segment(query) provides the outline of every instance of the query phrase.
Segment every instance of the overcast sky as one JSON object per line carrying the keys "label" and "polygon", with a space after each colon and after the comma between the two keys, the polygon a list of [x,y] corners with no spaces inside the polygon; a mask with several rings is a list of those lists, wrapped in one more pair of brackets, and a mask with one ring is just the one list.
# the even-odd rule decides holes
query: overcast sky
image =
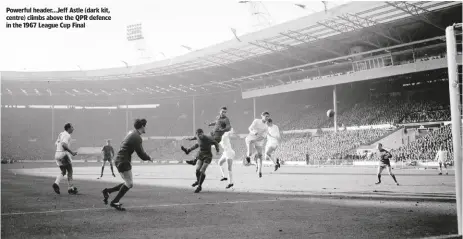
{"label": "overcast sky", "polygon": [[[2,0],[0,3],[1,12],[0,31],[0,70],[27,71],[72,70],[85,70],[124,66],[123,61],[133,64],[142,63],[139,58],[133,42],[128,42],[126,38],[126,28],[127,24],[142,23],[147,48],[152,57],[151,61],[165,59],[161,52],[165,54],[168,58],[188,53],[181,45],[186,45],[196,50],[235,38],[229,28],[235,28],[240,36],[255,29],[256,18],[251,17],[249,4],[241,4],[237,1],[227,0],[181,0],[177,1],[171,0],[159,1],[149,0]],[[51,7],[107,7],[111,11],[112,21],[86,21],[86,29],[6,29],[6,7],[15,8],[34,7],[38,8]],[[324,7],[322,1],[263,1],[265,9],[260,8],[261,12],[268,11],[274,24],[281,23],[302,17],[316,11],[322,11]],[[329,2],[330,8],[349,1]],[[308,5],[306,10],[302,9],[294,5],[295,3]],[[26,17],[31,14],[23,13]],[[49,23],[44,20],[40,23]]]}

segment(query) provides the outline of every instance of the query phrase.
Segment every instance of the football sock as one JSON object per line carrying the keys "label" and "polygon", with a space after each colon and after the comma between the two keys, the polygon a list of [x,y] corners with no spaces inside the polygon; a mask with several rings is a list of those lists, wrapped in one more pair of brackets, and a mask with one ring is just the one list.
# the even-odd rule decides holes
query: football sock
{"label": "football sock", "polygon": [[124,184],[123,184],[119,191],[117,195],[111,203],[118,203],[123,196],[129,191],[129,188]]}
{"label": "football sock", "polygon": [[199,186],[202,186],[203,183],[206,177],[207,176],[203,173],[200,174],[200,179]]}
{"label": "football sock", "polygon": [[122,183],[112,188],[107,189],[108,194],[109,193],[112,193],[120,190],[121,188],[124,184],[125,183]]}
{"label": "football sock", "polygon": [[200,178],[201,172],[198,170],[196,170],[196,177],[198,184],[200,182]]}

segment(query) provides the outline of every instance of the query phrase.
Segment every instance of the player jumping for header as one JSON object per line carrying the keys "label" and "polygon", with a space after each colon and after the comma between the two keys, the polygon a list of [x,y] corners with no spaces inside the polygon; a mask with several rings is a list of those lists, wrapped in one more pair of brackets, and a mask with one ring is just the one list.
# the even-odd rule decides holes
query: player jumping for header
{"label": "player jumping for header", "polygon": [[246,166],[250,166],[250,158],[252,154],[252,148],[255,148],[257,152],[256,156],[257,162],[257,170],[259,173],[259,177],[262,177],[262,161],[265,142],[267,135],[268,130],[267,121],[271,115],[267,112],[263,112],[261,115],[261,119],[255,119],[248,129],[250,133],[245,139],[246,147],[247,147],[246,162],[244,162]]}
{"label": "player jumping for header", "polygon": [[135,119],[134,126],[135,130],[129,132],[122,142],[120,149],[116,157],[115,164],[124,182],[112,188],[106,188],[102,191],[104,198],[104,203],[107,204],[108,202],[109,194],[118,191],[117,196],[111,201],[110,206],[120,211],[124,211],[125,210],[119,202],[122,197],[133,187],[132,169],[131,160],[131,156],[135,150],[140,159],[144,161],[151,161],[150,157],[144,150],[142,146],[142,140],[141,135],[145,133],[145,130],[147,122],[145,119]]}
{"label": "player jumping for header", "polygon": [[[230,121],[228,117],[226,115],[227,111],[227,107],[222,107],[219,112],[219,116],[217,116],[216,121],[208,124],[208,126],[215,126],[214,130],[211,133],[211,135],[217,143],[221,143],[222,135],[226,132],[230,131],[231,127]],[[194,160],[189,160],[185,162],[192,165],[196,165],[197,160],[198,153]],[[186,153],[186,149],[182,145],[181,149]],[[195,136],[194,138],[188,139],[189,140],[196,140]]]}
{"label": "player jumping for header", "polygon": [[395,176],[392,172],[391,166],[390,163],[390,158],[392,158],[392,157],[391,153],[384,149],[383,148],[381,143],[378,143],[377,148],[379,152],[379,155],[380,163],[378,167],[378,174],[377,172],[378,182],[375,184],[380,184],[381,182],[381,174],[384,169],[387,168],[388,170],[389,175],[392,177],[398,187],[399,185],[399,183],[397,181]]}
{"label": "player jumping for header", "polygon": [[115,155],[113,147],[111,145],[110,140],[107,140],[107,144],[102,148],[103,158],[103,162],[101,170],[101,175],[98,179],[102,178],[103,176],[104,168],[107,161],[110,165],[111,170],[113,177],[116,177],[113,170],[113,166],[112,159],[114,156]]}
{"label": "player jumping for header", "polygon": [[56,149],[55,158],[56,162],[60,169],[60,173],[57,177],[54,184],[52,186],[54,190],[57,194],[60,194],[60,189],[59,185],[61,181],[67,173],[68,184],[68,194],[77,194],[77,188],[73,186],[73,173],[72,160],[71,156],[77,155],[77,152],[73,152],[70,148],[71,139],[71,135],[74,131],[74,127],[70,123],[66,123],[64,127],[64,131],[60,133],[56,142],[55,141]]}
{"label": "player jumping for header", "polygon": [[[199,193],[202,189],[202,185],[206,177],[205,173],[207,168],[212,161],[212,157],[213,157],[211,148],[214,144],[218,155],[219,151],[219,146],[217,142],[210,136],[204,135],[203,129],[197,129],[196,133],[196,137],[198,142],[190,148],[184,150],[187,155],[192,151],[198,148],[200,149],[197,158],[199,162],[197,163],[196,168],[196,182],[191,186],[194,187],[198,186],[195,191],[195,193]],[[184,149],[183,145],[181,149]]]}

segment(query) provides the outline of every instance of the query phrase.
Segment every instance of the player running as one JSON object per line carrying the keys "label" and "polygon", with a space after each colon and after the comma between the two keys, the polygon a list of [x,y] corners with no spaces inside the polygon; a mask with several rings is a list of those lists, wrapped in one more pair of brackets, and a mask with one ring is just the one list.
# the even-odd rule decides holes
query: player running
{"label": "player running", "polygon": [[439,174],[437,175],[442,175],[442,166],[444,166],[446,173],[447,176],[448,174],[447,164],[446,166],[448,152],[445,150],[444,150],[442,145],[441,145],[436,155],[435,160],[437,160],[439,164]]}
{"label": "player running", "polygon": [[399,183],[397,181],[395,176],[392,172],[390,162],[390,158],[392,158],[392,157],[391,153],[384,149],[383,148],[381,143],[378,143],[377,148],[379,152],[379,156],[380,162],[378,169],[377,178],[378,176],[378,182],[375,184],[380,184],[381,182],[381,174],[385,167],[386,169],[387,167],[389,175],[392,177],[398,187],[399,185]]}
{"label": "player running", "polygon": [[101,170],[101,175],[98,179],[102,178],[103,176],[104,168],[107,161],[110,165],[111,170],[113,177],[116,177],[113,170],[112,158],[113,158],[115,154],[114,151],[113,147],[111,145],[110,140],[107,140],[107,144],[102,148],[103,158],[103,162]]}
{"label": "player running", "polygon": [[146,119],[135,119],[134,126],[135,130],[129,132],[122,142],[118,153],[116,157],[115,163],[116,167],[120,174],[124,182],[112,188],[106,188],[102,191],[104,198],[104,203],[107,204],[108,202],[109,194],[118,191],[117,196],[111,201],[110,206],[120,211],[125,211],[125,209],[119,201],[133,186],[132,168],[131,161],[131,156],[135,150],[140,159],[144,161],[151,161],[150,157],[144,150],[142,146],[142,140],[141,135],[145,133],[145,130],[147,122]]}
{"label": "player running", "polygon": [[67,173],[68,185],[68,194],[77,194],[77,188],[73,186],[73,173],[72,160],[71,156],[77,155],[77,152],[74,152],[70,149],[71,135],[73,133],[74,129],[70,122],[64,125],[64,131],[60,133],[56,142],[55,141],[56,149],[55,158],[56,162],[59,167],[61,172],[57,177],[54,184],[52,186],[54,190],[57,194],[60,194],[60,188],[59,186],[60,182],[64,177]]}
{"label": "player running", "polygon": [[[222,107],[219,112],[219,116],[217,116],[216,121],[208,124],[208,126],[215,126],[214,130],[211,133],[211,135],[217,143],[221,142],[222,135],[226,132],[230,131],[231,127],[230,121],[228,117],[226,115],[227,111],[227,107]],[[197,160],[198,153],[194,160],[189,160],[185,162],[192,165],[196,165]],[[187,155],[186,151],[186,147],[185,149],[182,145],[182,151],[184,151]],[[196,140],[195,136],[192,138],[187,140]]]}
{"label": "player running", "polygon": [[268,127],[266,123],[270,116],[269,112],[263,112],[261,115],[261,119],[255,119],[248,129],[249,129],[250,134],[246,137],[245,141],[247,149],[246,160],[245,165],[248,166],[250,165],[250,158],[252,154],[252,148],[256,148],[257,170],[259,173],[259,177],[262,177],[262,160],[264,152],[264,147],[266,136],[267,138]]}
{"label": "player running", "polygon": [[195,193],[199,193],[202,189],[202,185],[206,177],[205,173],[207,168],[212,161],[212,157],[213,157],[211,148],[213,144],[216,149],[217,155],[219,152],[219,146],[217,142],[210,136],[204,135],[204,131],[201,129],[197,129],[196,133],[196,137],[198,142],[195,145],[188,149],[185,149],[182,145],[182,147],[187,155],[192,151],[198,148],[200,149],[198,154],[196,158],[197,158],[199,162],[196,166],[196,182],[191,186],[194,187],[198,186],[195,191]]}
{"label": "player running", "polygon": [[275,166],[275,170],[273,171],[277,171],[281,166],[278,158],[277,157],[276,161],[272,158],[272,154],[278,147],[281,139],[280,134],[279,127],[273,123],[272,119],[268,119],[267,122],[268,129],[267,136],[267,140],[265,148],[265,156],[267,160],[269,159],[273,162]]}
{"label": "player running", "polygon": [[[232,148],[230,140],[231,138],[236,137],[236,135],[233,129],[233,127],[230,131],[223,134],[221,143],[220,144],[224,150],[221,157],[218,162],[220,170],[222,175],[222,179],[219,181],[224,181],[228,180],[228,183],[230,183],[226,186],[226,190],[234,186],[232,172],[233,160],[235,157],[235,152]],[[225,176],[224,171],[222,165],[226,162],[227,162],[228,168],[228,179]]]}

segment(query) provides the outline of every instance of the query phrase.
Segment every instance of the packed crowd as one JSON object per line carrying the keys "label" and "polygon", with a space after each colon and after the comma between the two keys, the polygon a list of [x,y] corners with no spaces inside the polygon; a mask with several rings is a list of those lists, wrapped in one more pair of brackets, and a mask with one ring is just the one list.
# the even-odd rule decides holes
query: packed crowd
{"label": "packed crowd", "polygon": [[436,130],[430,132],[424,136],[398,149],[390,151],[394,156],[396,161],[420,161],[424,162],[429,161],[434,161],[436,153],[442,145],[444,150],[447,150],[448,152],[449,161],[453,161],[453,149],[452,140],[451,125],[447,125]]}
{"label": "packed crowd", "polygon": [[[125,135],[127,130],[132,128],[131,123],[135,117],[147,118],[148,122],[147,136],[190,136],[194,133],[192,103],[189,99],[175,100],[160,102],[160,107],[151,109],[83,110],[66,109],[56,110],[52,113],[50,109],[2,109],[2,157],[29,159],[53,159],[54,143],[65,122],[71,122],[75,125],[72,147],[101,147],[107,139],[112,139],[114,144],[118,145]],[[340,96],[337,113],[337,121],[339,125],[352,126],[440,121],[451,120],[448,102],[436,100],[440,92],[413,93],[412,97],[392,97],[388,96],[377,99],[354,99],[354,96]],[[260,109],[271,112],[272,118],[282,131],[333,127],[333,120],[326,117],[326,110],[331,108],[332,89],[324,88],[308,92],[304,91],[262,97],[257,100],[256,109],[258,116]],[[352,148],[371,140],[376,139],[386,132],[375,131],[342,131],[335,134],[326,132],[316,136],[311,136],[296,134],[287,134],[278,153],[280,157],[289,160],[305,160],[305,155],[309,153],[310,159],[345,158],[348,151]],[[213,98],[208,97],[196,99],[195,128],[211,129],[204,124],[214,121],[220,107],[225,105],[229,107],[228,115],[235,130],[240,134],[247,133],[249,125],[254,117],[254,112],[252,99],[242,99],[239,94],[234,93]],[[185,142],[171,140],[148,140],[145,147],[154,158],[180,158],[185,157],[178,153],[178,147]],[[245,153],[244,140],[236,141],[236,150],[241,158]],[[340,88],[340,94],[349,90]]]}
{"label": "packed crowd", "polygon": [[296,161],[306,160],[306,153],[311,160],[321,161],[325,161],[329,159],[344,159],[349,151],[362,145],[371,143],[378,139],[387,133],[389,131],[382,129],[367,129],[365,130],[339,131],[337,132],[330,131],[324,132],[311,136],[307,135],[301,136],[292,135],[287,137],[288,139],[282,142],[280,149],[276,154],[279,157],[285,160]]}
{"label": "packed crowd", "polygon": [[[310,133],[300,134],[286,134],[282,136],[282,141],[280,147],[275,153],[275,157],[279,158],[285,161],[305,161],[308,154],[310,159],[322,163],[332,159],[344,159],[349,151],[361,145],[371,143],[382,137],[390,131],[383,129],[367,129],[365,130],[343,131],[333,132],[335,131],[322,132],[312,135]],[[167,139],[161,140],[149,140],[144,143],[147,151],[153,158],[182,160],[180,159],[189,159],[195,155],[186,156],[179,150],[181,145],[190,146],[192,143],[188,141]],[[232,139],[231,142],[236,153],[235,160],[244,159],[246,152],[246,148],[244,138]]]}

